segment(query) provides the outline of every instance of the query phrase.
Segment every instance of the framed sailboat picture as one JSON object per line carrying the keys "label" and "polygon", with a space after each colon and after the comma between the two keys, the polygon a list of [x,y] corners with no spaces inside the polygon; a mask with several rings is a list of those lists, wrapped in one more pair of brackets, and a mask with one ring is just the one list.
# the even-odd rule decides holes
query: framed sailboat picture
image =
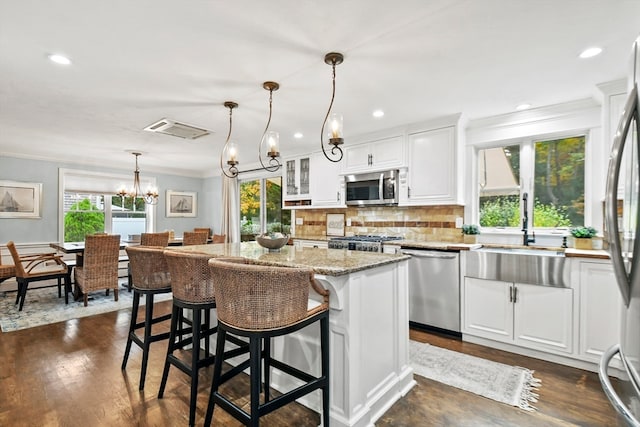
{"label": "framed sailboat picture", "polygon": [[197,192],[192,192],[167,190],[166,195],[166,217],[197,217]]}
{"label": "framed sailboat picture", "polygon": [[40,209],[42,201],[42,183],[31,183],[11,181],[0,181],[0,218],[41,218]]}

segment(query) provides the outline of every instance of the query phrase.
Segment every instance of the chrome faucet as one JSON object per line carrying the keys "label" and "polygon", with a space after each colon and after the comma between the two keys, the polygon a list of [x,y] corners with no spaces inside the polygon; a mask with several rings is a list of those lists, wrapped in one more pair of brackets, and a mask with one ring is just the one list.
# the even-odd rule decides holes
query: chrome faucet
{"label": "chrome faucet", "polygon": [[532,237],[529,237],[528,232],[528,193],[524,192],[523,195],[523,206],[524,204],[523,213],[523,225],[522,229],[523,233],[523,245],[528,247],[530,243],[535,243],[535,232],[532,231]]}

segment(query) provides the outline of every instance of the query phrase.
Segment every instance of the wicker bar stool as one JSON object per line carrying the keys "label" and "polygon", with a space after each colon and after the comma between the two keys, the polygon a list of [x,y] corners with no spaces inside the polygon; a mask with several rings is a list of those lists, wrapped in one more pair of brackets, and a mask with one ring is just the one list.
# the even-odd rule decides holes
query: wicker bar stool
{"label": "wicker bar stool", "polygon": [[[133,304],[129,332],[121,369],[125,371],[132,343],[136,343],[143,351],[140,377],[139,390],[144,389],[148,357],[151,343],[170,338],[168,332],[152,335],[152,325],[171,319],[171,313],[153,318],[154,295],[171,292],[171,285],[170,276],[164,254],[164,249],[159,247],[151,247],[137,246],[125,248],[129,258],[133,285]],[[140,299],[141,295],[145,296],[145,313],[143,322],[137,322]],[[144,327],[143,337],[139,337],[135,331]]]}
{"label": "wicker bar stool", "polygon": [[[164,248],[168,246],[169,242],[169,233],[167,230],[166,232],[150,233],[141,233],[140,246],[160,247]],[[131,265],[129,262],[128,269],[128,275],[127,288],[130,293],[132,289],[132,282]]]}
{"label": "wicker bar stool", "polygon": [[[211,392],[205,420],[205,427],[211,424],[215,404],[219,405],[227,412],[247,426],[259,426],[259,418],[317,389],[322,389],[323,425],[329,427],[329,291],[325,290],[314,277],[313,269],[278,267],[248,264],[248,260],[218,258],[209,260],[212,278],[216,285],[215,290],[218,320],[217,352],[222,352],[229,334],[249,338],[250,358],[222,375],[222,359],[215,360]],[[317,321],[320,322],[321,375],[317,377],[272,358],[270,344],[271,338],[295,332]],[[248,367],[250,368],[250,414],[219,392],[220,385]],[[270,373],[272,367],[305,382],[300,386],[270,400]],[[310,287],[322,297],[322,302],[313,304],[308,300]],[[261,378],[264,378],[264,402],[260,404]],[[264,372],[260,373],[262,361],[264,365]]]}
{"label": "wicker bar stool", "polygon": [[[173,304],[169,342],[158,398],[163,397],[170,368],[172,365],[191,377],[189,421],[190,426],[194,426],[198,381],[198,369],[212,365],[216,359],[215,355],[210,355],[210,337],[218,331],[217,325],[211,327],[211,309],[216,307],[214,291],[214,285],[207,262],[213,255],[198,253],[176,252],[166,249],[164,253],[169,270],[173,295]],[[191,335],[184,339],[176,339],[176,335],[180,335],[179,322],[183,308],[192,310],[191,329]],[[190,344],[192,345],[190,365],[181,360],[174,354],[175,350],[181,349]],[[236,340],[235,343],[242,346],[225,353],[221,351],[221,360],[227,357],[233,357],[248,351],[246,343]],[[204,354],[201,350],[200,341],[204,339]]]}

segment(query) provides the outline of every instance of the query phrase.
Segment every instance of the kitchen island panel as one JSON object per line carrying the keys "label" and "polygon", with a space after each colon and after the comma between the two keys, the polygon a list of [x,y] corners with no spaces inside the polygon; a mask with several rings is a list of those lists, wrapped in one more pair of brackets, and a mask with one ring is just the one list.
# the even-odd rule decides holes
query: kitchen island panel
{"label": "kitchen island panel", "polygon": [[[409,359],[408,280],[408,256],[397,254],[385,254],[335,249],[285,247],[279,252],[270,252],[253,243],[219,244],[181,247],[174,250],[204,252],[216,256],[241,256],[263,265],[313,268],[317,278],[325,288],[330,290],[330,414],[332,426],[357,427],[372,426],[379,417],[415,385]],[[314,375],[320,374],[320,333],[318,325],[311,325],[297,333],[273,339],[272,353],[275,358]],[[300,385],[293,378],[273,369],[271,385],[282,392]],[[317,411],[321,411],[321,392],[317,391],[301,398],[299,402]]]}

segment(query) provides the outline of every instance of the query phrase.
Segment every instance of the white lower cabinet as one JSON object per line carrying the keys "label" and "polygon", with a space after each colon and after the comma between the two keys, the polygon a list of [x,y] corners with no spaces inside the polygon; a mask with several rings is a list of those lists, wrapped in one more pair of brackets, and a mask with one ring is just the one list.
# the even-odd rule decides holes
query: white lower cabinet
{"label": "white lower cabinet", "polygon": [[[579,354],[582,358],[595,362],[599,361],[603,352],[612,345],[620,342],[623,304],[610,261],[603,262],[585,261],[580,261],[578,270],[580,291],[580,335]],[[613,360],[613,364],[619,365],[619,361]]]}
{"label": "white lower cabinet", "polygon": [[463,333],[533,349],[563,354],[573,352],[573,290],[568,288],[560,288],[480,279],[465,277],[464,286]]}
{"label": "white lower cabinet", "polygon": [[317,240],[310,240],[298,239],[294,238],[294,246],[296,249],[307,248],[322,248],[327,249],[328,247],[328,241],[324,240],[325,241]]}

